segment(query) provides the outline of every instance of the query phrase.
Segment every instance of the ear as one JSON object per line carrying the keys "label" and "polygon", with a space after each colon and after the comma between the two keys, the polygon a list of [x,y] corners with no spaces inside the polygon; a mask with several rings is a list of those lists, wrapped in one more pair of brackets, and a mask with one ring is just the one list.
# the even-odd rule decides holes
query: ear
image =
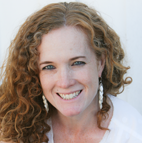
{"label": "ear", "polygon": [[105,56],[103,54],[102,58],[98,61],[98,77],[101,77],[105,64]]}

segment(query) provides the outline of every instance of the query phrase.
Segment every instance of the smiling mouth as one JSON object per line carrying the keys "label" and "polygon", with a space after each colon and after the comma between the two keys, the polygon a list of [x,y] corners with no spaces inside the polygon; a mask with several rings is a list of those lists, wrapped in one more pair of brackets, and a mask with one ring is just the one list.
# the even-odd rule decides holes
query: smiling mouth
{"label": "smiling mouth", "polygon": [[77,97],[82,91],[82,90],[78,91],[77,91],[70,94],[61,94],[57,93],[57,95],[61,97],[62,99],[69,100]]}

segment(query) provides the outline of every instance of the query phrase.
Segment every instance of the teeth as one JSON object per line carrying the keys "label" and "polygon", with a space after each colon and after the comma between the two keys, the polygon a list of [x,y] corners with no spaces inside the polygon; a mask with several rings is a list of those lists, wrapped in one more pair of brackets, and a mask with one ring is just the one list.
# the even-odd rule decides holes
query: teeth
{"label": "teeth", "polygon": [[68,95],[70,100],[72,98],[72,94],[71,94]]}
{"label": "teeth", "polygon": [[74,94],[73,92],[73,96],[76,96],[75,92]]}
{"label": "teeth", "polygon": [[78,91],[76,92],[75,92],[71,94],[60,94],[58,93],[62,98],[67,100],[72,99],[79,95],[79,93],[82,91]]}

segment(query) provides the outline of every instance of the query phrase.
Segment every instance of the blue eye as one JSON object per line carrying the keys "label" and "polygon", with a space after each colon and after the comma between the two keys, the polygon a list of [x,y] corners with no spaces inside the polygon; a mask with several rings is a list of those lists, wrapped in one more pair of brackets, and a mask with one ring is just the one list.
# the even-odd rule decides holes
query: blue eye
{"label": "blue eye", "polygon": [[81,61],[77,61],[73,63],[73,67],[75,65],[83,65],[87,63]]}
{"label": "blue eye", "polygon": [[46,66],[41,70],[52,70],[56,68],[52,65],[48,65]]}

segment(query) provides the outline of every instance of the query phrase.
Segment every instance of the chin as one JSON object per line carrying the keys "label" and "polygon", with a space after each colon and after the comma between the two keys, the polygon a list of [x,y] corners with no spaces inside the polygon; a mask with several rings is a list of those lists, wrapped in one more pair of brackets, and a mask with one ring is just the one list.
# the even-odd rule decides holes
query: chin
{"label": "chin", "polygon": [[82,111],[76,110],[64,110],[62,113],[61,111],[62,115],[63,115],[67,117],[71,117],[79,115],[81,112]]}

